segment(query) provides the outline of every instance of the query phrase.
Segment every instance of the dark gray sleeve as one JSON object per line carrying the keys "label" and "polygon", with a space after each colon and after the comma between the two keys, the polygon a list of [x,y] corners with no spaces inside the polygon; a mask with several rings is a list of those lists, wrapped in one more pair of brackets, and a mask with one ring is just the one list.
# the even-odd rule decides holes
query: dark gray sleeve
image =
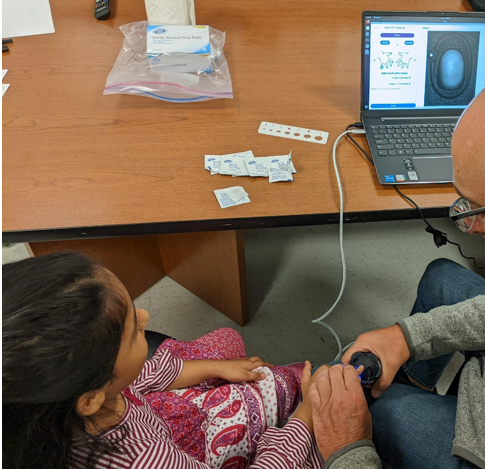
{"label": "dark gray sleeve", "polygon": [[376,452],[375,447],[371,440],[360,440],[350,444],[332,454],[324,464],[324,469],[381,469],[381,462]]}
{"label": "dark gray sleeve", "polygon": [[463,350],[485,350],[485,295],[481,295],[452,306],[445,306],[436,308],[427,313],[419,313],[397,322],[402,329],[411,353],[410,361],[416,361],[434,358],[445,354]]}

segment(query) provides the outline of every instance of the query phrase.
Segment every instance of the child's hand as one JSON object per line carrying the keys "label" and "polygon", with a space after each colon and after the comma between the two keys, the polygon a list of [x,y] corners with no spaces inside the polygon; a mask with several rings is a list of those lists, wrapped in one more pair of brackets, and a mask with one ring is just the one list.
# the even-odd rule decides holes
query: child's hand
{"label": "child's hand", "polygon": [[261,380],[266,378],[264,373],[251,371],[261,366],[273,367],[273,365],[263,362],[258,356],[245,359],[225,360],[184,360],[182,371],[174,382],[164,390],[169,391],[176,389],[183,389],[202,382],[208,379],[216,378],[232,382],[239,382]]}
{"label": "child's hand", "polygon": [[273,365],[262,361],[259,357],[249,357],[251,358],[228,360],[214,361],[214,365],[215,377],[232,382],[257,381],[265,379],[266,377],[265,373],[251,371],[261,366],[273,367]]}
{"label": "child's hand", "polygon": [[311,372],[312,367],[309,361],[306,361],[302,376],[301,382],[302,396],[302,401],[300,405],[295,413],[292,418],[297,418],[305,422],[313,433],[313,420],[311,403],[308,395],[310,386],[315,382],[319,374],[322,370],[326,368],[330,368],[330,365],[323,365],[317,369],[312,377]]}

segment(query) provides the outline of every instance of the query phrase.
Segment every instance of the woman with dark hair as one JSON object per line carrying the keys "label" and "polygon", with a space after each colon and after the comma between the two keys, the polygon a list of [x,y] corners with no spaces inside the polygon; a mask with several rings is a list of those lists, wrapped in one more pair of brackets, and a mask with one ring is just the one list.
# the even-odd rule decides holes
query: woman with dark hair
{"label": "woman with dark hair", "polygon": [[[310,363],[306,363],[302,379],[304,401],[299,405],[301,397],[300,382],[291,369],[266,364],[256,357],[245,358],[244,344],[238,333],[230,329],[221,329],[192,342],[165,341],[150,360],[146,361],[147,347],[144,332],[149,316],[148,312],[134,306],[125,288],[113,274],[82,254],[60,253],[29,259],[3,266],[3,436],[4,460],[9,468],[138,468],[142,469],[199,468],[321,468],[321,461],[314,446],[311,408],[306,394],[310,383]],[[293,413],[293,417],[283,429],[275,427]]]}

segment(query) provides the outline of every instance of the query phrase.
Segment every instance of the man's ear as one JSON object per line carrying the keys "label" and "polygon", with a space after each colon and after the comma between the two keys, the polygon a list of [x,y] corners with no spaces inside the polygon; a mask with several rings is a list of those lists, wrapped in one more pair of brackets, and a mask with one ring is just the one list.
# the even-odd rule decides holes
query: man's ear
{"label": "man's ear", "polygon": [[89,392],[84,394],[78,399],[76,407],[78,412],[81,416],[89,416],[93,415],[98,412],[105,400],[105,393],[102,389],[98,391]]}

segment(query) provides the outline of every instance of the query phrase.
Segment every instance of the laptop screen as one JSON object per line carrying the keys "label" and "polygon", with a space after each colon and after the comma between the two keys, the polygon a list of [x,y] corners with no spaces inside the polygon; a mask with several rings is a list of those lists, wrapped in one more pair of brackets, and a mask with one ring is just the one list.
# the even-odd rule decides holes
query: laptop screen
{"label": "laptop screen", "polygon": [[439,16],[444,14],[438,12],[433,16],[400,16],[375,12],[363,12],[363,28],[362,67],[363,73],[362,110],[409,110],[465,108],[480,91],[485,88],[485,15]]}

